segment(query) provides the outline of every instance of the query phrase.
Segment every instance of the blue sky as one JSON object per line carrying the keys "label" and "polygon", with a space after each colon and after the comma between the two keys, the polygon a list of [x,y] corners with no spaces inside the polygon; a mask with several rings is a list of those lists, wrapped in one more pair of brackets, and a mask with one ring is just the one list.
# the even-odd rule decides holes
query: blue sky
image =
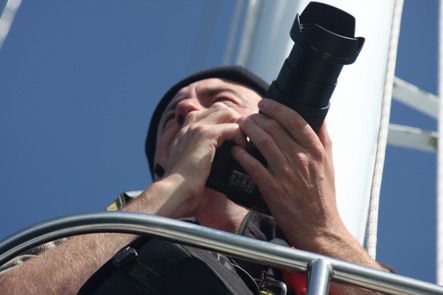
{"label": "blue sky", "polygon": [[[218,4],[203,0],[181,1],[176,0],[150,1],[66,1],[45,0],[41,1],[23,1],[0,55],[0,187],[2,194],[0,213],[0,239],[37,222],[69,214],[101,211],[122,191],[144,189],[151,181],[143,151],[144,139],[152,109],[158,99],[171,83],[194,70],[221,64],[234,1],[222,1]],[[435,283],[436,155],[388,145],[381,193],[378,259],[392,265],[401,274]],[[405,0],[396,71],[396,76],[432,93],[437,93],[437,0]],[[390,122],[436,131],[436,121],[393,101]]]}

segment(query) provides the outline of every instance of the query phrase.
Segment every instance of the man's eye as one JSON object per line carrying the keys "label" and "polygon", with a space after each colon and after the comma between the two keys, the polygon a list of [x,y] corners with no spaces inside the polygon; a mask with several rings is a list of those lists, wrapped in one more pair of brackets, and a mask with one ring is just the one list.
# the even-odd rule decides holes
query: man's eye
{"label": "man's eye", "polygon": [[174,121],[175,117],[175,112],[171,112],[171,113],[167,115],[164,121],[163,126],[163,131],[166,128],[169,123]]}
{"label": "man's eye", "polygon": [[214,102],[215,104],[215,102],[219,102],[230,105],[235,104],[236,104],[236,102],[229,98],[225,97],[219,97],[215,99]]}

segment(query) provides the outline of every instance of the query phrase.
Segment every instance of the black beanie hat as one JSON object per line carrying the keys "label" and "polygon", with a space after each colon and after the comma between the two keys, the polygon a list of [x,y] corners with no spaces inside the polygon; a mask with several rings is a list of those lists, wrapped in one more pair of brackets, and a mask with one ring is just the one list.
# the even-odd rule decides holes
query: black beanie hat
{"label": "black beanie hat", "polygon": [[198,72],[187,77],[182,80],[169,89],[158,104],[151,119],[145,143],[145,151],[152,176],[154,177],[154,157],[156,146],[157,131],[159,122],[164,110],[175,95],[179,90],[197,81],[212,78],[218,78],[225,79],[242,84],[243,85],[250,88],[255,91],[264,98],[267,91],[269,84],[247,69],[241,66],[236,65],[234,66],[225,66],[213,68],[199,72]]}

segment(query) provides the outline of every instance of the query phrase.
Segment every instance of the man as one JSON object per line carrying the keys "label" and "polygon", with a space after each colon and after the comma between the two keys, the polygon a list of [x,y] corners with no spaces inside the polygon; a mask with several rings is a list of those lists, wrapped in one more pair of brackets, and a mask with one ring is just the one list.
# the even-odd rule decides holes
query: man
{"label": "man", "polygon": [[[141,195],[124,206],[121,210],[139,212],[175,218],[195,217],[199,224],[232,233],[238,233],[245,218],[250,215],[249,210],[234,203],[220,193],[205,186],[217,148],[225,141],[233,141],[232,156],[246,171],[257,185],[275,220],[288,242],[296,248],[379,269],[384,269],[373,260],[347,230],[339,215],[336,204],[331,140],[324,125],[317,135],[296,112],[272,100],[263,99],[268,85],[258,77],[241,67],[221,67],[198,73],[183,80],[170,89],[159,103],[152,118],[146,143],[146,151],[155,180]],[[132,235],[102,233],[72,237],[55,247],[4,273],[0,280],[1,294],[75,294],[94,272],[119,250],[137,237]],[[251,140],[267,161],[266,167],[246,151],[247,138]],[[339,292],[354,290],[341,286],[332,286]]]}

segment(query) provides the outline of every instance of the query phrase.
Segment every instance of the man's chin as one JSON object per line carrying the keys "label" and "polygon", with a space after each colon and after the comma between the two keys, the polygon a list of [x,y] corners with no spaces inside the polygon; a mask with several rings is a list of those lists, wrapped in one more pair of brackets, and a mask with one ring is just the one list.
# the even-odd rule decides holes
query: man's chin
{"label": "man's chin", "polygon": [[209,198],[211,197],[215,197],[220,198],[227,199],[229,200],[224,194],[218,191],[211,188],[206,187],[204,190],[204,194]]}
{"label": "man's chin", "polygon": [[228,206],[243,207],[237,204],[232,201],[224,194],[216,190],[206,187],[204,191],[204,193],[206,196],[206,203],[210,202],[211,203],[215,203],[224,206]]}

